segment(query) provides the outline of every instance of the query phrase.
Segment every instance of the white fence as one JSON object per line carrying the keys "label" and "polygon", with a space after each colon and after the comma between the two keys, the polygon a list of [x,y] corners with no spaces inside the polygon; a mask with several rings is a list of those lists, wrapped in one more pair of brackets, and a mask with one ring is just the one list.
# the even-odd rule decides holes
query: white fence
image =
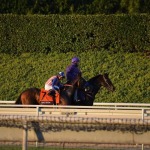
{"label": "white fence", "polygon": [[141,119],[142,123],[145,120],[149,120],[150,118],[150,107],[146,106],[147,107],[133,106],[120,106],[116,105],[114,106],[110,106],[110,104],[105,105],[101,106],[58,106],[50,105],[52,106],[44,105],[15,105],[15,107],[14,109],[14,105],[0,105],[0,114],[3,115],[10,115],[35,116],[39,117],[40,116],[66,116],[83,117],[87,117],[114,118],[126,118]]}
{"label": "white fence", "polygon": [[[51,106],[45,105],[13,105],[15,101],[0,101],[0,123],[5,124],[9,125],[9,126],[13,125],[14,127],[16,121],[16,128],[18,124],[23,126],[23,150],[27,149],[27,141],[33,137],[27,136],[27,132],[30,125],[30,122],[34,121],[38,122],[42,124],[47,123],[46,125],[53,124],[64,127],[64,125],[70,126],[75,125],[79,126],[81,125],[89,129],[89,124],[91,128],[96,128],[96,130],[89,132],[85,131],[86,137],[79,139],[82,140],[89,140],[90,134],[96,134],[99,138],[90,140],[97,140],[92,142],[108,141],[106,142],[116,142],[117,140],[121,143],[127,142],[131,143],[135,142],[141,144],[150,144],[148,137],[149,137],[150,132],[139,135],[134,134],[134,136],[130,136],[132,139],[126,138],[121,138],[125,136],[125,133],[120,133],[114,131],[115,134],[118,134],[116,138],[109,140],[108,135],[112,136],[113,133],[105,131],[105,134],[100,128],[106,127],[106,125],[111,126],[116,126],[121,125],[127,126],[127,128],[131,130],[130,128],[136,126],[136,128],[142,129],[143,127],[149,130],[150,122],[150,104],[146,104],[140,103],[136,104],[130,103],[94,103],[94,106],[61,106],[49,105]],[[69,131],[69,129],[65,129],[66,131],[66,141],[71,138],[67,136],[68,131],[73,133],[71,134],[76,134],[75,131]],[[52,136],[56,136],[60,138],[60,133],[56,134],[56,133]],[[103,138],[99,134],[104,134]],[[51,138],[47,134],[45,137]],[[82,138],[82,132],[80,132],[81,136]],[[76,139],[72,139],[73,142]],[[46,126],[42,126],[42,128],[44,127]],[[77,129],[80,130],[81,128]],[[127,135],[128,137],[128,132]]]}
{"label": "white fence", "polygon": [[[138,107],[136,106],[141,107],[149,107],[150,109],[150,103],[102,103],[96,102],[95,101],[94,106],[111,106],[109,107],[113,106],[115,107],[122,106],[127,106],[132,107],[130,106],[134,107]],[[15,104],[15,101],[10,100],[12,101],[8,100],[10,101],[7,100],[6,102],[5,100],[0,100],[0,104]]]}
{"label": "white fence", "polygon": [[[97,117],[109,117],[130,118],[136,118],[144,120],[145,119],[149,119],[150,115],[150,104],[138,103],[94,103],[94,106],[64,106],[44,105],[15,105],[15,109],[13,109],[15,101],[0,101],[0,109],[1,107],[0,113],[7,114],[20,114],[24,115],[25,114],[34,115],[36,114],[38,116],[42,114],[43,115],[62,115],[62,114],[79,116],[80,115],[90,116]],[[25,109],[26,106],[29,109]],[[23,106],[24,108],[21,107]],[[30,106],[30,110],[29,108]]]}

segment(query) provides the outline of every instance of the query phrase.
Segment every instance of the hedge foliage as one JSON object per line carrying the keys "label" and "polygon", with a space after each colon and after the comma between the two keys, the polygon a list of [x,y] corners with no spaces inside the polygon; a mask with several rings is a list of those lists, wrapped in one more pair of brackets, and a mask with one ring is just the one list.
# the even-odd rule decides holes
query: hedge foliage
{"label": "hedge foliage", "polygon": [[95,101],[100,102],[109,102],[144,103],[150,103],[150,66],[149,57],[142,53],[113,53],[105,51],[89,51],[78,54],[73,52],[65,53],[61,53],[53,52],[48,54],[36,53],[24,53],[19,56],[13,56],[9,54],[0,54],[0,70],[2,70],[0,73],[0,100],[16,100],[20,93],[27,88],[32,87],[44,88],[44,85],[48,78],[56,74],[60,71],[65,71],[65,69],[71,62],[71,58],[76,55],[80,58],[80,69],[81,67],[83,77],[87,80],[96,75],[100,73],[109,73],[109,77],[116,88],[116,91],[112,93],[103,88],[99,91],[96,97]]}
{"label": "hedge foliage", "polygon": [[46,14],[94,14],[112,14],[125,13],[129,14],[140,13],[150,13],[150,1],[148,0],[1,0],[0,11],[0,13],[4,14],[8,13],[17,14]]}
{"label": "hedge foliage", "polygon": [[150,50],[150,15],[45,15],[27,15],[29,16],[21,15],[0,15],[0,52],[4,53],[19,54],[27,52],[47,53],[52,52],[80,52],[94,50],[109,50],[115,52],[121,51],[128,52],[134,52],[145,51]]}

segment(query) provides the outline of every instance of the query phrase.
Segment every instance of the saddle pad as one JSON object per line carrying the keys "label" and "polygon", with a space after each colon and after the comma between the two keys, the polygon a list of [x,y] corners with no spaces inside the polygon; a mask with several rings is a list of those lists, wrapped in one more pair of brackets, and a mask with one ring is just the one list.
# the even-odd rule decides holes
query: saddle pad
{"label": "saddle pad", "polygon": [[[49,93],[50,92],[44,89],[41,89],[40,96],[40,103],[43,104],[54,104],[53,97],[47,93]],[[60,103],[60,96],[59,92],[56,92],[55,96],[56,100],[55,99],[57,105],[58,104]]]}
{"label": "saddle pad", "polygon": [[47,94],[50,92],[44,89],[41,89],[40,96],[40,102],[44,101],[45,102],[53,102],[53,97]]}

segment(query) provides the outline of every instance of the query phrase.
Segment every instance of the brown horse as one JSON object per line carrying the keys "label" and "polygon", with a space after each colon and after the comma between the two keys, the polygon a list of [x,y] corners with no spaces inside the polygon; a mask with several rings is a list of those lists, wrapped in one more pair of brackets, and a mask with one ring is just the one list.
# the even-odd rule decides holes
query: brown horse
{"label": "brown horse", "polygon": [[79,95],[78,93],[79,97],[79,101],[74,101],[73,98],[71,104],[74,105],[91,106],[92,106],[95,99],[95,96],[101,88],[102,86],[106,88],[107,90],[112,92],[115,91],[115,88],[108,76],[108,74],[105,74],[103,75],[100,74],[92,78],[87,81],[85,81],[82,77],[80,80]]}
{"label": "brown horse", "polygon": [[[30,105],[39,105],[40,103],[40,95],[41,89],[37,88],[30,88],[28,89],[27,89],[21,93],[15,103],[15,104]],[[70,105],[71,103],[71,99],[75,89],[79,80],[79,77],[78,79],[72,82],[64,84],[64,88],[61,90],[60,91],[60,103],[57,105]]]}
{"label": "brown horse", "polygon": [[[59,105],[79,105],[88,106],[92,106],[95,99],[95,95],[97,94],[101,87],[102,86],[106,88],[106,89],[110,91],[114,91],[115,89],[115,88],[112,83],[108,76],[108,74],[105,74],[103,75],[100,74],[92,78],[87,81],[82,78],[79,77],[78,79],[70,83],[68,83],[64,84],[64,88],[61,90],[60,95],[60,101]],[[15,103],[15,104],[34,105],[39,105],[40,103],[39,99],[40,97],[40,92],[41,90],[37,88],[30,88],[22,92]],[[74,93],[77,88],[78,88],[79,93],[79,97],[80,101],[76,102],[75,100],[74,102]]]}

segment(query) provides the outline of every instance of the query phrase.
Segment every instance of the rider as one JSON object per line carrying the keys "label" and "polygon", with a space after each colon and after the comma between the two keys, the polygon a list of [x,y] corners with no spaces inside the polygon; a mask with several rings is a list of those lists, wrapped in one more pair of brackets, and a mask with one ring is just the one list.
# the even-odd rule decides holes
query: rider
{"label": "rider", "polygon": [[65,78],[65,76],[64,72],[60,72],[56,75],[51,77],[46,81],[45,86],[45,90],[49,90],[49,94],[53,96],[53,98],[55,98],[55,94],[57,90],[58,92],[60,88],[64,86],[61,84],[61,79]]}
{"label": "rider", "polygon": [[[66,69],[66,73],[67,81],[71,82],[75,80],[80,76],[81,76],[82,72],[81,74],[81,71],[78,66],[79,66],[79,63],[80,61],[78,57],[73,57],[71,61],[71,65],[69,65]],[[76,89],[74,99],[77,101],[81,101],[79,100],[78,99],[78,89],[77,91]]]}

